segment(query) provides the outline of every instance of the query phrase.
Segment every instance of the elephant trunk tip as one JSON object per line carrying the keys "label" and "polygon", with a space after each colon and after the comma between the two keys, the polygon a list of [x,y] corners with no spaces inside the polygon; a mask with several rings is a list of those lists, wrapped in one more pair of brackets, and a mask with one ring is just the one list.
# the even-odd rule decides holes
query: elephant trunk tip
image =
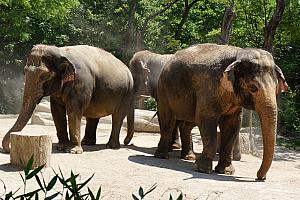
{"label": "elephant trunk tip", "polygon": [[2,141],[2,147],[5,153],[10,153],[10,132],[8,132],[4,137]]}

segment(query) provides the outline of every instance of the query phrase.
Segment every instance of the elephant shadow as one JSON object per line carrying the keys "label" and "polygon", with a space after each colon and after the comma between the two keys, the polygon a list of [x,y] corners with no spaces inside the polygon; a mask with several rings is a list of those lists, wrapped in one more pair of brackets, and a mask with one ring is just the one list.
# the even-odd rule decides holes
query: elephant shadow
{"label": "elephant shadow", "polygon": [[175,150],[169,153],[170,157],[169,159],[159,159],[154,157],[154,153],[156,149],[156,147],[145,148],[146,147],[140,147],[133,145],[127,146],[127,148],[130,149],[148,154],[150,155],[146,155],[143,154],[139,155],[132,155],[128,157],[129,161],[143,165],[173,170],[176,171],[183,172],[189,174],[191,174],[191,177],[185,180],[197,178],[202,179],[206,179],[222,181],[248,182],[255,182],[254,178],[249,177],[245,177],[231,176],[222,174],[218,174],[214,172],[210,174],[202,173],[196,171],[196,166],[194,162],[195,161],[191,161],[180,159],[180,150]]}

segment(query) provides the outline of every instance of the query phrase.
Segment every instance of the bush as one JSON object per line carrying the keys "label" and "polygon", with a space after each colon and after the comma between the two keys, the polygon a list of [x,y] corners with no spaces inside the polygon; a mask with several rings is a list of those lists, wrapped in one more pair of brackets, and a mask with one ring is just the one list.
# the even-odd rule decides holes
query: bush
{"label": "bush", "polygon": [[300,114],[296,104],[300,102],[296,102],[297,92],[297,90],[293,91],[291,91],[291,90],[287,92],[282,94],[281,109],[279,110],[279,114],[281,122],[282,130],[282,134],[286,136],[300,136]]}
{"label": "bush", "polygon": [[145,109],[153,111],[156,111],[157,109],[157,105],[155,99],[151,97],[147,98],[144,100]]}

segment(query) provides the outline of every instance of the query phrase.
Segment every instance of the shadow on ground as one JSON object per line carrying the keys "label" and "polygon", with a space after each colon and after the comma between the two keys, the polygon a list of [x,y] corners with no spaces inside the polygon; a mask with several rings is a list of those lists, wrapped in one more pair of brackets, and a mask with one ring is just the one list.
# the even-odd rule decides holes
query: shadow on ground
{"label": "shadow on ground", "polygon": [[176,171],[187,173],[192,175],[192,177],[187,179],[201,178],[199,179],[209,179],[221,181],[225,181],[246,182],[256,182],[250,177],[242,177],[225,175],[213,173],[211,174],[199,173],[201,172],[196,171],[196,167],[194,161],[189,161],[181,159],[180,158],[180,151],[176,151],[170,152],[170,159],[160,159],[156,158],[153,156],[156,149],[156,147],[154,147],[148,148],[131,145],[126,148],[141,152],[146,153],[151,155],[133,155],[128,157],[129,161],[143,165],[173,170]]}

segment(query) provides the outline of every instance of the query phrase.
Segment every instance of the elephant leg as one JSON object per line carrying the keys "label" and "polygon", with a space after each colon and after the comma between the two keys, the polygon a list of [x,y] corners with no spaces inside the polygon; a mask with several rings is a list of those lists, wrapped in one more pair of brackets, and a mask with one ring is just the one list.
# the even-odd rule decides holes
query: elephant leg
{"label": "elephant leg", "polygon": [[212,171],[212,162],[217,150],[217,120],[215,119],[204,119],[199,123],[197,123],[199,128],[203,145],[203,150],[200,156],[196,159],[197,170],[201,172],[207,173],[211,173]]}
{"label": "elephant leg", "polygon": [[58,150],[64,150],[68,147],[66,146],[69,145],[70,141],[68,137],[67,127],[66,110],[66,109],[63,103],[51,97],[50,98],[50,106],[53,119],[57,133],[58,140],[58,144],[54,147]]}
{"label": "elephant leg", "polygon": [[194,123],[184,122],[186,123],[181,123],[179,126],[181,140],[182,146],[181,154],[181,158],[187,160],[195,160],[196,157],[193,151],[193,144],[191,130],[193,129],[194,125]]}
{"label": "elephant leg", "polygon": [[241,159],[241,153],[240,144],[239,135],[238,133],[237,139],[236,139],[233,147],[233,151],[232,153],[234,162],[235,161],[240,161]]}
{"label": "elephant leg", "polygon": [[81,138],[80,131],[81,121],[82,115],[77,113],[78,112],[71,111],[69,112],[68,113],[69,130],[70,134],[70,144],[68,148],[67,147],[67,152],[74,154],[79,154],[83,153],[83,150],[81,146]]}
{"label": "elephant leg", "polygon": [[99,122],[99,118],[86,118],[86,124],[85,133],[84,137],[81,142],[82,145],[95,145],[96,143],[96,134],[97,126]]}
{"label": "elephant leg", "polygon": [[234,168],[232,164],[232,152],[233,146],[237,138],[240,128],[241,117],[239,112],[238,112],[231,115],[226,116],[221,118],[219,124],[220,129],[221,133],[221,139],[220,152],[219,154],[220,156],[218,164],[215,168],[216,173],[229,174],[234,174],[235,169]]}
{"label": "elephant leg", "polygon": [[162,104],[158,104],[158,114],[157,112],[160,127],[160,131],[161,135],[159,143],[156,151],[154,155],[157,158],[168,159],[169,157],[168,151],[169,149],[169,145],[171,137],[171,135],[174,129],[176,124],[176,120],[171,111],[168,107],[167,104],[162,103],[163,106],[160,105]]}
{"label": "elephant leg", "polygon": [[169,144],[170,144],[169,147],[169,151],[171,151],[175,149],[179,149],[181,148],[181,144],[179,138],[179,133],[178,128],[180,123],[183,123],[181,122],[176,121],[176,124],[172,132],[172,137]]}
{"label": "elephant leg", "polygon": [[119,139],[120,132],[123,121],[126,115],[125,112],[118,112],[113,114],[112,115],[112,129],[110,137],[108,143],[106,144],[106,148],[116,149],[120,148],[120,144]]}

